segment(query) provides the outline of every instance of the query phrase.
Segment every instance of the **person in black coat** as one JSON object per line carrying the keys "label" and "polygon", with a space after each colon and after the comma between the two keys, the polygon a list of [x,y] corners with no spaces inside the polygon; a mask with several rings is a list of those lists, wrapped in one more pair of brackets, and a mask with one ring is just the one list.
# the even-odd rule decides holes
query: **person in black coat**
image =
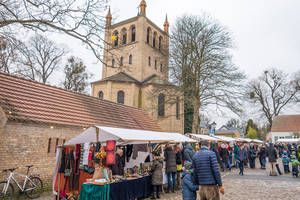
{"label": "person in black coat", "polygon": [[231,166],[229,162],[229,153],[225,144],[222,144],[221,147],[220,151],[220,155],[221,163],[223,171],[226,171],[226,167],[228,167],[231,171]]}
{"label": "person in black coat", "polygon": [[261,146],[258,153],[259,159],[261,165],[261,169],[266,169],[266,151],[265,146]]}
{"label": "person in black coat", "polygon": [[167,144],[165,150],[164,155],[166,163],[166,170],[168,181],[168,188],[167,193],[170,191],[171,187],[171,177],[172,179],[173,185],[172,190],[173,194],[175,192],[176,184],[176,174],[177,170],[176,161],[176,154],[174,150],[170,145],[171,144]]}
{"label": "person in black coat", "polygon": [[276,165],[277,155],[276,149],[274,148],[273,143],[270,143],[270,148],[269,146],[268,154],[270,166],[270,175],[274,175],[277,174],[275,169]]}
{"label": "person in black coat", "polygon": [[124,167],[125,165],[123,157],[123,151],[120,149],[119,149],[116,154],[115,160],[115,164],[112,167],[112,174],[115,175],[124,175]]}

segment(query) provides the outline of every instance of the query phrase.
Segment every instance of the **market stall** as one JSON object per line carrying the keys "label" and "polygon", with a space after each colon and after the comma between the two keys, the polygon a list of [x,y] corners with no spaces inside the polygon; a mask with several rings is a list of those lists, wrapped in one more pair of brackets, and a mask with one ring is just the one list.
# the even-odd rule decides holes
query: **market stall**
{"label": "market stall", "polygon": [[289,139],[279,139],[275,142],[278,143],[300,143],[300,138],[296,138],[292,139],[293,138]]}
{"label": "market stall", "polygon": [[221,141],[231,143],[229,142],[234,142],[237,140],[234,138],[223,136],[212,136],[215,138]]}
{"label": "market stall", "polygon": [[[53,184],[54,193],[59,194],[63,193],[63,195],[77,191],[80,193],[80,199],[97,199],[108,200],[106,199],[116,200],[120,199],[124,200],[138,198],[144,198],[150,195],[151,189],[151,176],[149,172],[151,168],[151,158],[152,144],[165,143],[196,142],[194,140],[178,133],[170,133],[130,129],[116,128],[110,127],[96,126],[89,128],[74,138],[66,142],[64,147],[58,150],[57,159]],[[112,175],[114,167],[118,161],[119,157],[123,158],[125,163],[124,170],[119,170],[117,175]],[[62,163],[68,166],[70,165],[68,158],[63,157],[73,156],[74,158],[71,162],[73,167],[69,170],[61,170]],[[113,149],[109,149],[113,141]],[[125,156],[120,157],[119,151]]]}
{"label": "market stall", "polygon": [[206,135],[198,134],[190,134],[191,137],[198,140],[203,141],[203,140],[212,142],[216,142],[220,141],[220,139]]}

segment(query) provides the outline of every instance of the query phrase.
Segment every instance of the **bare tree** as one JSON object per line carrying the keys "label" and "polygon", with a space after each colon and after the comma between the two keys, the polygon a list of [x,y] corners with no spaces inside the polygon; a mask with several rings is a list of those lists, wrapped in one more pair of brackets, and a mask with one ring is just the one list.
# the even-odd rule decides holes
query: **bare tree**
{"label": "bare tree", "polygon": [[241,111],[238,100],[239,100],[240,88],[244,75],[236,68],[232,62],[232,57],[229,51],[233,46],[229,32],[220,24],[217,21],[206,15],[201,16],[185,16],[178,18],[170,37],[170,71],[172,79],[177,85],[181,86],[185,93],[185,103],[193,104],[193,124],[192,131],[197,132],[199,124],[199,109],[205,109],[209,105],[215,105],[217,109],[225,107],[237,113]]}
{"label": "bare tree", "polygon": [[103,31],[105,27],[105,21],[104,12],[107,8],[107,0],[83,0],[79,1],[71,0],[61,0],[57,1],[45,0],[0,0],[0,31],[3,35],[5,33],[12,34],[22,30],[38,30],[43,32],[47,31],[63,33],[81,41],[90,49],[99,60],[101,60],[101,54],[103,47]]}
{"label": "bare tree", "polygon": [[68,60],[68,61],[64,69],[65,79],[63,83],[64,88],[68,90],[70,90],[81,93],[84,93],[89,83],[88,80],[91,76],[86,70],[86,67],[81,59],[71,56]]}
{"label": "bare tree", "polygon": [[17,40],[13,37],[6,37],[0,36],[0,72],[11,73],[13,67],[12,66],[13,64],[16,60],[18,56],[18,49],[20,49],[24,47],[24,45],[21,41]]}
{"label": "bare tree", "polygon": [[55,43],[40,35],[35,35],[30,39],[28,44],[23,48],[19,50],[21,56],[17,59],[18,65],[16,74],[32,80],[39,81],[43,83],[46,83],[48,79],[52,74],[55,70],[59,69],[60,65],[61,59],[65,54],[66,50],[62,48],[57,46]]}
{"label": "bare tree", "polygon": [[300,92],[299,87],[299,80],[293,78],[289,79],[289,76],[282,71],[272,68],[274,69],[265,70],[263,74],[259,77],[249,82],[247,88],[246,94],[246,98],[255,106],[261,111],[268,121],[269,129],[271,128],[274,117],[280,114],[284,108],[296,102]]}

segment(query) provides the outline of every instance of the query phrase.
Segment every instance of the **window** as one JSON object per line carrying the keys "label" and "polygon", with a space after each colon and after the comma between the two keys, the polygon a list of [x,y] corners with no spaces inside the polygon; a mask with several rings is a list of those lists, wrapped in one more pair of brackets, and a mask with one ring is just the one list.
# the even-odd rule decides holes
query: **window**
{"label": "window", "polygon": [[161,49],[162,37],[160,35],[159,40],[159,47],[158,47],[160,51]]}
{"label": "window", "polygon": [[131,42],[134,42],[135,41],[136,33],[136,28],[134,27],[132,27],[131,32]]}
{"label": "window", "polygon": [[120,60],[120,66],[123,66],[123,57],[121,57]]}
{"label": "window", "polygon": [[122,31],[122,43],[123,45],[127,43],[127,32],[125,28],[123,28]]}
{"label": "window", "polygon": [[132,55],[130,55],[129,58],[129,64],[132,64]]}
{"label": "window", "polygon": [[101,90],[98,95],[99,99],[103,100],[104,96],[104,94]]}
{"label": "window", "polygon": [[47,152],[50,153],[51,149],[51,138],[49,138],[48,143],[48,148]]}
{"label": "window", "polygon": [[148,45],[150,42],[150,38],[151,30],[149,26],[147,29],[147,41]]}
{"label": "window", "polygon": [[112,66],[113,68],[115,64],[115,60],[113,59],[112,59]]}
{"label": "window", "polygon": [[176,119],[180,119],[180,114],[179,116],[180,112],[180,108],[179,97],[176,97]]}
{"label": "window", "polygon": [[156,45],[156,38],[157,34],[158,33],[154,32],[153,39],[153,46],[155,49]]}
{"label": "window", "polygon": [[117,102],[121,104],[124,104],[124,96],[125,96],[123,91],[118,91],[117,96]]}
{"label": "window", "polygon": [[160,72],[162,72],[162,68],[163,68],[162,64],[160,64]]}
{"label": "window", "polygon": [[155,69],[157,69],[157,60],[155,60]]}
{"label": "window", "polygon": [[158,116],[159,116],[163,117],[165,114],[165,98],[164,94],[159,94],[158,99]]}
{"label": "window", "polygon": [[114,46],[118,46],[118,43],[119,35],[117,31],[114,33],[115,38],[114,42]]}
{"label": "window", "polygon": [[151,57],[149,55],[148,60],[148,66],[151,66]]}

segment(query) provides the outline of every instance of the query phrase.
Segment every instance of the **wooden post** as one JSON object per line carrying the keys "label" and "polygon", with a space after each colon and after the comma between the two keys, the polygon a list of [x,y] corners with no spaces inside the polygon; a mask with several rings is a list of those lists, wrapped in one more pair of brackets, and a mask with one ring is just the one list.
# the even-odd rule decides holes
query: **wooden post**
{"label": "wooden post", "polygon": [[96,127],[96,142],[99,142],[99,129],[100,128]]}

